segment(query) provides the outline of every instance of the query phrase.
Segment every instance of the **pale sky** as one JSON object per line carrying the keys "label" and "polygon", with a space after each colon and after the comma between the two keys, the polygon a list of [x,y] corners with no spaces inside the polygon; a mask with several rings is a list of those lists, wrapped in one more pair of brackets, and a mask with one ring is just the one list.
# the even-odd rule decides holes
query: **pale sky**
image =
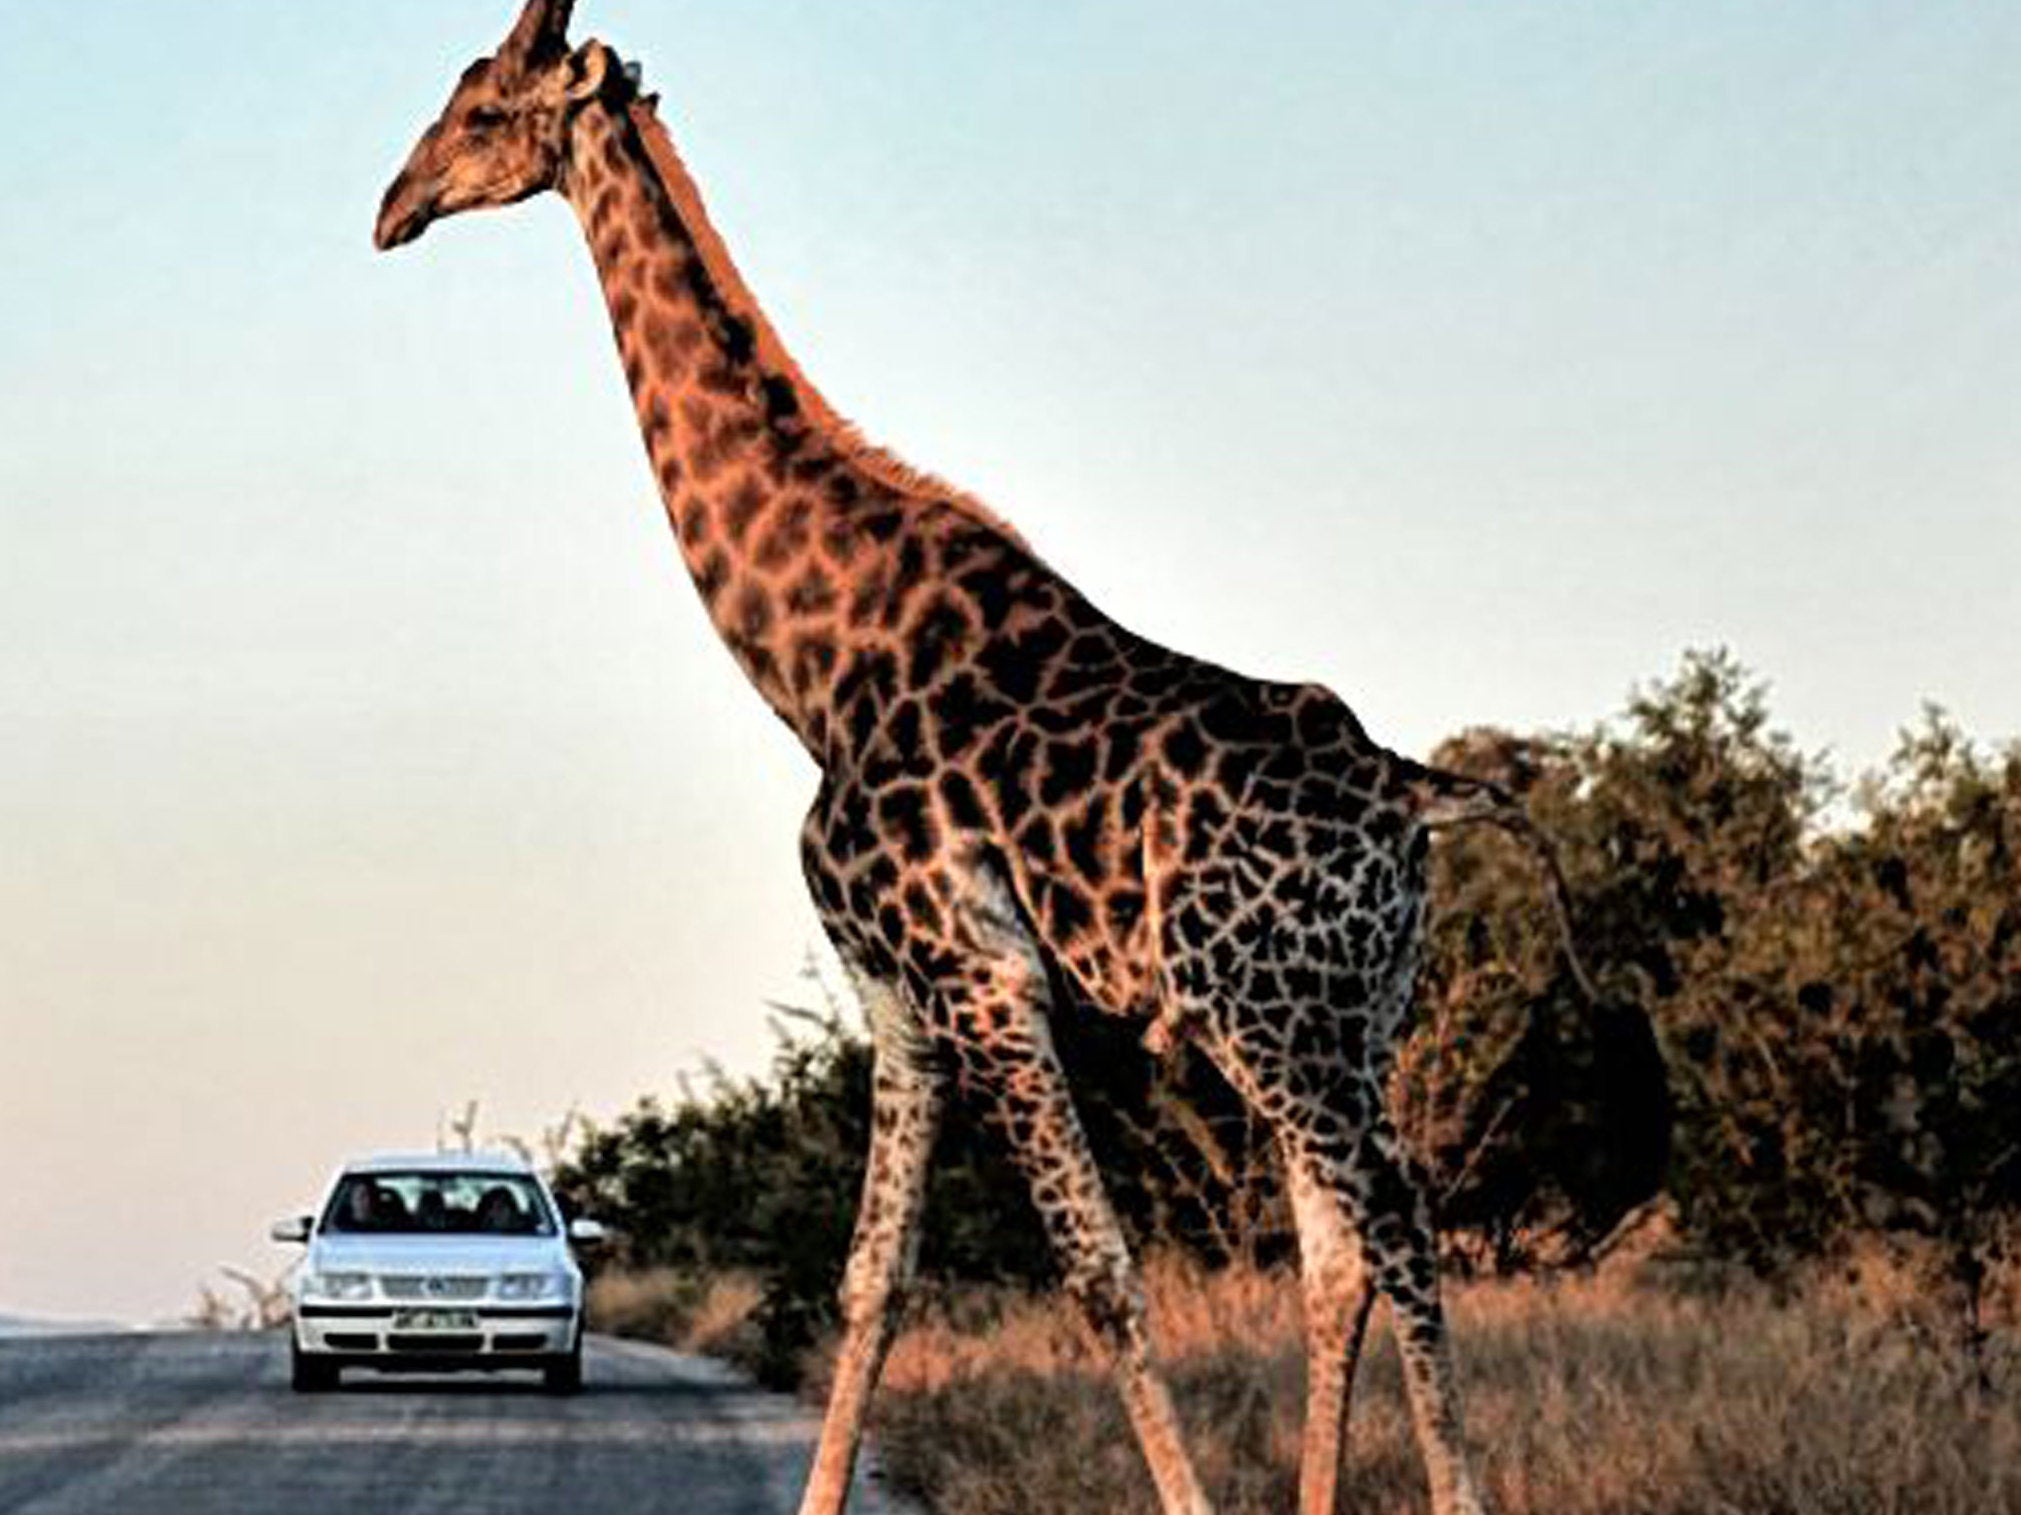
{"label": "pale sky", "polygon": [[[1727,644],[1773,684],[1773,710],[1803,746],[1870,766],[1930,698],[1989,740],[2021,735],[2021,430],[2021,8],[1941,4],[1419,5],[1168,0],[1050,5],[582,0],[576,25],[640,61],[750,283],[815,382],[878,441],[983,495],[1109,611],[1143,632],[1252,672],[1330,682],[1389,744],[1415,754],[1470,723],[1539,730],[1597,721],[1691,646]],[[531,1134],[572,1106],[610,1116],[708,1058],[750,1069],[768,1054],[763,1000],[791,996],[814,927],[793,846],[814,774],[714,641],[668,543],[578,229],[557,199],[444,224],[397,257],[369,250],[376,198],[461,67],[503,36],[517,0],[122,0],[0,11],[0,1081],[0,1312],[152,1320],[186,1311],[220,1262],[279,1271],[263,1232],[354,1150],[433,1143],[440,1113],[479,1098],[490,1130]]]}

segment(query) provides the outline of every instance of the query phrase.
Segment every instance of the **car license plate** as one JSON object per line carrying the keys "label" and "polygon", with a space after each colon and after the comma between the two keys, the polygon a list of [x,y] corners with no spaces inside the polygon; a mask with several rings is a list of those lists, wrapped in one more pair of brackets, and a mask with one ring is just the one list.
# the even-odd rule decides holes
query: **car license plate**
{"label": "car license plate", "polygon": [[393,1329],[407,1331],[467,1331],[477,1328],[475,1312],[462,1310],[417,1309],[394,1312]]}

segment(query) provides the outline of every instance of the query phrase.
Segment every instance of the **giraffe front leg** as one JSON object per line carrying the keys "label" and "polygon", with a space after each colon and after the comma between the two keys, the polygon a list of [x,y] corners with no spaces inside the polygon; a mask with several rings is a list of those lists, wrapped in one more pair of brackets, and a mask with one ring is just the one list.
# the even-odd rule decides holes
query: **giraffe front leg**
{"label": "giraffe front leg", "polygon": [[924,1204],[929,1163],[943,1105],[943,1075],[905,1048],[879,1046],[874,1074],[872,1138],[866,1175],[841,1292],[844,1328],[819,1444],[800,1509],[802,1515],[839,1515],[846,1502],[868,1405],[883,1364],[916,1256],[920,1212]]}

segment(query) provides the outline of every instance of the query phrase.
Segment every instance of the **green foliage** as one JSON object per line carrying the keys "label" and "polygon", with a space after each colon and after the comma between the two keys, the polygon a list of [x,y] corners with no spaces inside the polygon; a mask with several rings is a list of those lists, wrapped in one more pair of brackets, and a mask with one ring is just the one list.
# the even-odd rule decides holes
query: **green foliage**
{"label": "green foliage", "polygon": [[768,1281],[761,1319],[768,1351],[764,1377],[790,1378],[792,1356],[812,1339],[820,1318],[812,1303],[832,1291],[838,1260],[845,1254],[868,1133],[868,1049],[831,1018],[814,1022],[811,1035],[782,1036],[769,1078],[736,1080],[713,1071],[702,1091],[688,1090],[671,1106],[649,1097],[609,1127],[590,1123],[554,1177],[558,1196],[571,1212],[595,1214],[616,1224],[621,1232],[604,1260],[633,1268],[667,1268],[691,1275],[747,1269]]}
{"label": "green foliage", "polygon": [[[1935,713],[1858,792],[1857,810],[1831,815],[1845,791],[1821,760],[1802,755],[1768,723],[1764,693],[1728,656],[1691,656],[1676,681],[1638,695],[1618,729],[1536,740],[1479,732],[1448,746],[1441,760],[1514,786],[1563,853],[1581,953],[1604,987],[1605,1007],[1585,1012],[1568,993],[1553,928],[1504,840],[1458,835],[1437,852],[1425,1031],[1406,1055],[1402,1100],[1461,1202],[1447,1213],[1478,1226],[1517,1260],[1550,1222],[1585,1240],[1611,1213],[1604,1183],[1579,1185],[1598,1165],[1635,1168],[1644,1080],[1584,1048],[1609,1026],[1647,1017],[1663,1049],[1677,1125],[1666,1183],[1690,1242],[1769,1271],[1839,1245],[1858,1229],[1913,1230],[1948,1241],[1969,1289],[2021,1197],[2021,752],[1989,760]],[[1558,1085],[1534,1099],[1531,1066]],[[1607,1098],[1625,1078],[1630,1097]],[[1495,1123],[1506,1107],[1526,1118]]]}
{"label": "green foliage", "polygon": [[[1526,738],[1476,731],[1445,745],[1434,761],[1495,780],[1518,793],[1559,852],[1568,878],[1579,953],[1602,989],[1603,1004],[1586,1007],[1574,990],[1540,876],[1506,838],[1457,833],[1435,850],[1428,962],[1421,997],[1425,1027],[1402,1058],[1405,1121],[1450,1191],[1445,1212],[1485,1234],[1503,1264],[1531,1261],[1550,1239],[1583,1253],[1665,1178],[1688,1209],[1756,1132],[1735,1128],[1731,1082],[1761,1033],[1755,1008],[1732,972],[1735,941],[1747,931],[1762,895],[1802,861],[1806,833],[1831,789],[1826,775],[1768,726],[1764,694],[1726,654],[1691,655],[1675,681],[1637,694],[1620,725],[1580,736]],[[1671,1075],[1661,1077],[1656,1041]]]}
{"label": "green foliage", "polygon": [[1805,1118],[1841,1143],[1839,1190],[1846,1202],[1842,1224],[1862,1223],[1929,1236],[1943,1243],[1972,1345],[1981,1342],[1980,1288],[2021,1210],[2021,748],[1996,761],[1980,753],[1939,712],[1929,711],[1921,728],[1905,734],[1889,767],[1862,788],[1866,825],[1823,845],[1805,888],[1793,896],[1785,987],[1808,1021],[1812,1077],[1822,1088],[1806,1102]]}

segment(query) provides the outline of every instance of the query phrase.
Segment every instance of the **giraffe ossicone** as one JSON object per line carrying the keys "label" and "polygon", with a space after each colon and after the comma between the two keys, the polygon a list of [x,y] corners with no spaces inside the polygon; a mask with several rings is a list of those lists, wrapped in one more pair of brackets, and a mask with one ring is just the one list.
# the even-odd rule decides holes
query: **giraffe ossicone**
{"label": "giraffe ossicone", "polygon": [[931,1146],[948,1097],[971,1100],[1026,1176],[1067,1287],[1115,1361],[1121,1392],[1166,1515],[1209,1509],[1152,1352],[1135,1268],[1089,1152],[1050,1035],[1054,1015],[1101,1012],[1142,1019],[1152,1048],[1192,1041],[1269,1123],[1286,1166],[1300,1240],[1311,1367],[1299,1497],[1304,1515],[1333,1512],[1355,1359],[1373,1298],[1389,1301],[1438,1515],[1468,1515],[1481,1507],[1462,1444],[1427,1205],[1384,1110],[1383,1084],[1412,992],[1423,930],[1425,832],[1469,806],[1467,818],[1520,818],[1498,790],[1431,771],[1381,748],[1330,690],[1256,680],[1149,642],[1108,618],[983,505],[866,445],[801,374],[742,282],[638,79],[602,42],[568,42],[569,0],[530,0],[498,53],[471,66],[385,196],[375,240],[395,247],[445,215],[558,190],[578,215],[598,271],[635,410],[680,555],[730,653],[820,768],[820,789],[800,833],[803,869],[821,919],[864,1000],[876,1047],[872,1151],[842,1293],[844,1335],[802,1515],[835,1515],[846,1497],[861,1429],[911,1266]]}

